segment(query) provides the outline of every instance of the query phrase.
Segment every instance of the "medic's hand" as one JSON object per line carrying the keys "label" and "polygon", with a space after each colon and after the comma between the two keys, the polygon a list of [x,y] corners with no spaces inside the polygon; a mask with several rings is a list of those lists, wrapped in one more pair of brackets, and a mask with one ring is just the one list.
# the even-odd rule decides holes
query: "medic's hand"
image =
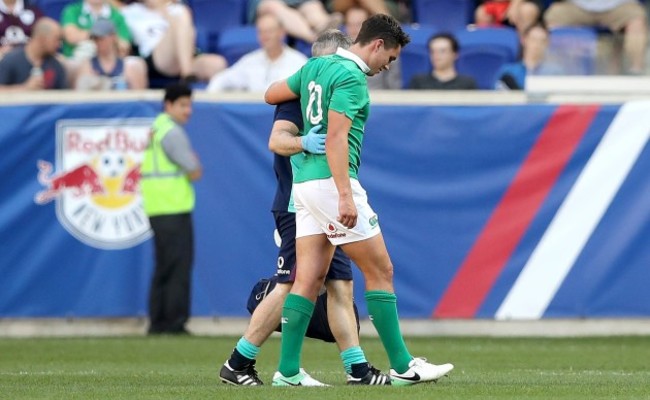
{"label": "medic's hand", "polygon": [[325,142],[326,134],[317,133],[322,129],[322,125],[316,125],[307,132],[307,134],[301,137],[301,145],[303,149],[307,152],[314,154],[325,154]]}

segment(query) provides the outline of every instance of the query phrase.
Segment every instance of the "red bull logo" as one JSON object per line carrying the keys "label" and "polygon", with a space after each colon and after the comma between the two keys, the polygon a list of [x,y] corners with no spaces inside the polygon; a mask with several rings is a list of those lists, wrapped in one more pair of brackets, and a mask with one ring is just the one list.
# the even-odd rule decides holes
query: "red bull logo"
{"label": "red bull logo", "polygon": [[143,152],[148,143],[151,120],[63,120],[57,122],[57,140],[56,171],[51,162],[39,160],[37,178],[43,189],[36,194],[34,199],[37,204],[46,204],[55,200],[57,217],[66,230],[81,241],[94,247],[106,249],[118,249],[131,247],[140,243],[151,236],[148,219],[143,210],[139,189],[140,169]]}

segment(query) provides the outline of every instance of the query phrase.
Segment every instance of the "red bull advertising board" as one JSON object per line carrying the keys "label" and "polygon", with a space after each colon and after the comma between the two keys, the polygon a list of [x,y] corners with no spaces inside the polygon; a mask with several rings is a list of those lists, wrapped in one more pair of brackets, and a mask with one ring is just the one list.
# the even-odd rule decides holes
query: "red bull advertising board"
{"label": "red bull advertising board", "polygon": [[38,204],[45,204],[55,200],[57,218],[63,227],[77,239],[91,246],[102,249],[120,249],[134,246],[149,238],[151,233],[147,217],[144,213],[139,189],[140,169],[143,152],[148,142],[152,120],[144,118],[117,120],[105,119],[71,120],[59,120],[56,125],[56,168],[49,161],[39,160],[37,178],[44,188],[36,194],[34,200]]}
{"label": "red bull advertising board", "polygon": [[[400,318],[516,319],[650,317],[650,245],[650,101],[634,101],[617,104],[509,104],[503,105],[373,104],[366,128],[359,175],[390,251]],[[0,238],[0,317],[91,317],[146,316],[148,291],[153,270],[153,245],[147,236],[137,192],[139,155],[151,121],[160,111],[160,101],[117,101],[0,106]],[[205,176],[196,182],[195,253],[192,287],[192,316],[247,316],[246,301],[251,288],[260,278],[272,275],[277,267],[277,247],[273,240],[274,222],[270,210],[276,187],[268,141],[274,109],[265,103],[195,100],[193,116],[185,128],[202,162]],[[355,267],[355,293],[360,298],[365,290],[363,278]],[[365,302],[359,301],[359,314],[367,315]]]}

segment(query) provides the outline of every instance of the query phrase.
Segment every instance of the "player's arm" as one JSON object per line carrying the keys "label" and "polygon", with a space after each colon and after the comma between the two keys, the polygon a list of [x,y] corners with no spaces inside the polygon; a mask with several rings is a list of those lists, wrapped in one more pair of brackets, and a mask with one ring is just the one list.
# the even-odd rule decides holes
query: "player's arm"
{"label": "player's arm", "polygon": [[314,127],[304,136],[299,136],[299,128],[292,122],[284,120],[275,120],[269,140],[269,149],[276,154],[283,156],[290,156],[305,151],[314,154],[325,154],[325,134],[318,133],[323,128],[319,125]]}
{"label": "player's arm", "polygon": [[265,102],[269,104],[276,105],[283,102],[291,100],[297,99],[299,96],[291,90],[288,84],[286,79],[272,83],[266,91],[264,97]]}
{"label": "player's arm", "polygon": [[274,122],[269,139],[269,149],[276,154],[283,156],[289,156],[303,151],[298,127],[292,122],[284,120],[278,120]]}
{"label": "player's arm", "polygon": [[344,114],[332,110],[328,112],[328,126],[326,140],[326,153],[327,159],[339,196],[339,215],[336,219],[346,227],[351,228],[356,225],[358,213],[353,198],[349,174],[349,159],[348,136],[353,121]]}

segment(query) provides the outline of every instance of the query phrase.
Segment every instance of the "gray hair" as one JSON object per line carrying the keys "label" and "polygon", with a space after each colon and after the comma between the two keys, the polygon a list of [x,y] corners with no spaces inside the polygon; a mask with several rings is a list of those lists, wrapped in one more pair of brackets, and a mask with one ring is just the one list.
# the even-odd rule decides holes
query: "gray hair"
{"label": "gray hair", "polygon": [[348,35],[336,29],[328,29],[321,34],[313,44],[311,50],[312,56],[316,57],[335,53],[337,48],[339,47],[347,49],[352,45],[352,40]]}

